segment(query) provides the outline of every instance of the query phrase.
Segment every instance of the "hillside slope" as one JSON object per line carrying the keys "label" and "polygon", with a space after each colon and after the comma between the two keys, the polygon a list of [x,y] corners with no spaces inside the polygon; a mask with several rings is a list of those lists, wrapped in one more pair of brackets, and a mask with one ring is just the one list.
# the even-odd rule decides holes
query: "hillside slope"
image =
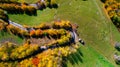
{"label": "hillside slope", "polygon": [[72,21],[73,23],[77,23],[79,26],[78,32],[79,32],[81,38],[85,41],[86,45],[84,46],[80,46],[80,48],[78,52],[74,55],[71,56],[67,59],[69,60],[66,65],[69,67],[89,67],[115,67],[113,66],[117,67],[113,59],[114,52],[116,51],[114,48],[114,43],[118,41],[120,41],[120,35],[116,28],[115,27],[107,16],[107,15],[104,11],[102,4],[99,0],[89,0],[85,1],[81,0],[57,0],[59,7],[56,9],[50,9],[48,8],[42,11],[38,11],[38,16],[34,16],[20,15],[9,15],[11,20],[15,21],[21,24],[32,25],[38,25],[38,24],[43,22],[47,22],[59,19],[68,20]]}

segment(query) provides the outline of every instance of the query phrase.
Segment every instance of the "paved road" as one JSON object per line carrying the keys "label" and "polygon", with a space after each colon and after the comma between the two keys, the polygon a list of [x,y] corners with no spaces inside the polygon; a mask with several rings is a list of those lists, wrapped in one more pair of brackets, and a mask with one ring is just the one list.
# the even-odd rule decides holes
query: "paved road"
{"label": "paved road", "polygon": [[[32,3],[34,4],[29,4],[29,6],[32,6],[39,10],[41,6],[39,3]],[[40,1],[44,3],[46,1],[42,0]]]}
{"label": "paved road", "polygon": [[9,25],[10,24],[21,29],[22,30],[26,31],[28,30],[21,25],[17,23],[10,21],[12,20],[7,20],[9,21]]}
{"label": "paved road", "polygon": [[[9,24],[10,24],[21,29],[21,30],[28,31],[28,30],[21,25],[17,23],[13,22],[10,20],[9,19]],[[70,32],[72,37],[74,41],[74,42],[78,42],[78,37],[74,30]]]}
{"label": "paved road", "polygon": [[72,37],[74,41],[74,42],[78,42],[78,37],[74,30],[70,32]]}

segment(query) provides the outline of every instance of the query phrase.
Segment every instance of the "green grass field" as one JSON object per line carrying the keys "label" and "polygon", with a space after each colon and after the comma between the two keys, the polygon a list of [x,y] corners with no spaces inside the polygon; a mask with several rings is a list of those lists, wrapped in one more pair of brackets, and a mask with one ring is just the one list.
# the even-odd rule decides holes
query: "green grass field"
{"label": "green grass field", "polygon": [[[37,11],[37,16],[29,16],[25,14],[23,15],[17,15],[19,14],[15,15],[10,14],[9,16],[11,20],[23,25],[28,25],[33,26],[38,25],[42,22],[48,22],[53,20],[54,12],[55,14],[55,9],[47,9],[49,8],[46,9],[42,11],[38,10],[40,11]],[[44,17],[44,18],[43,19],[43,17]]]}
{"label": "green grass field", "polygon": [[[85,41],[86,45],[84,46],[80,46],[80,48],[78,52],[76,54],[78,55],[74,55],[74,54],[69,57],[68,56],[68,61],[66,65],[68,67],[119,67],[119,66],[115,64],[113,57],[115,51],[117,51],[114,48],[114,43],[120,41],[120,34],[110,20],[105,13],[103,9],[102,3],[98,0],[89,0],[85,1],[81,0],[57,0],[57,2],[59,6],[57,9],[48,9],[50,8],[45,9],[42,11],[37,11],[38,15],[37,16],[19,15],[13,15],[9,14],[9,16],[11,20],[24,25],[28,25],[32,26],[37,25],[44,22],[48,22],[59,19],[65,20],[69,20],[74,23],[77,23],[79,26],[78,32],[79,32],[81,38]],[[83,57],[79,52],[80,50],[82,54],[83,52]]]}
{"label": "green grass field", "polygon": [[107,67],[114,67],[114,65],[112,64],[106,59],[101,55],[94,50],[94,49],[89,46],[87,47],[81,46],[80,49],[78,49],[77,53],[74,54],[69,56],[67,59],[68,61],[66,65],[66,67],[104,67],[102,66]]}
{"label": "green grass field", "polygon": [[23,2],[23,1],[27,3],[35,3],[39,0],[16,0],[19,2]]}
{"label": "green grass field", "polygon": [[23,39],[20,38],[12,34],[2,31],[0,31],[0,42],[3,41],[1,42],[8,41],[13,41],[11,42],[16,43],[21,45],[23,43]]}

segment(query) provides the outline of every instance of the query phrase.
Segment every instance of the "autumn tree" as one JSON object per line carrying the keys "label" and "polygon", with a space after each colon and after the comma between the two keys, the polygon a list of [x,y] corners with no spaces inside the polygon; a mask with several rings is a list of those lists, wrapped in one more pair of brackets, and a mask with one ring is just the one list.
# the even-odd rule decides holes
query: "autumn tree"
{"label": "autumn tree", "polygon": [[51,0],[50,3],[53,7],[56,3],[56,0]]}

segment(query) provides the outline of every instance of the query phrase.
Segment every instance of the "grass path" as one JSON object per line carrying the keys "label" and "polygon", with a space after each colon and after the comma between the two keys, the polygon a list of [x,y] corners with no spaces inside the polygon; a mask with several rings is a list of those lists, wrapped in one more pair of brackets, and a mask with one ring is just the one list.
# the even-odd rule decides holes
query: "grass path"
{"label": "grass path", "polygon": [[[97,8],[98,9],[100,14],[104,21],[105,17],[102,12],[101,10],[102,10],[99,5],[98,5],[96,0],[91,0],[96,4]],[[112,34],[111,29],[112,31],[111,27],[111,23],[109,26],[110,36],[110,43],[113,45],[114,43]],[[107,19],[108,17],[106,13]],[[107,60],[108,60],[108,59],[104,56]],[[104,7],[103,6],[103,8],[104,8]],[[113,47],[114,47],[115,46],[113,46]]]}

